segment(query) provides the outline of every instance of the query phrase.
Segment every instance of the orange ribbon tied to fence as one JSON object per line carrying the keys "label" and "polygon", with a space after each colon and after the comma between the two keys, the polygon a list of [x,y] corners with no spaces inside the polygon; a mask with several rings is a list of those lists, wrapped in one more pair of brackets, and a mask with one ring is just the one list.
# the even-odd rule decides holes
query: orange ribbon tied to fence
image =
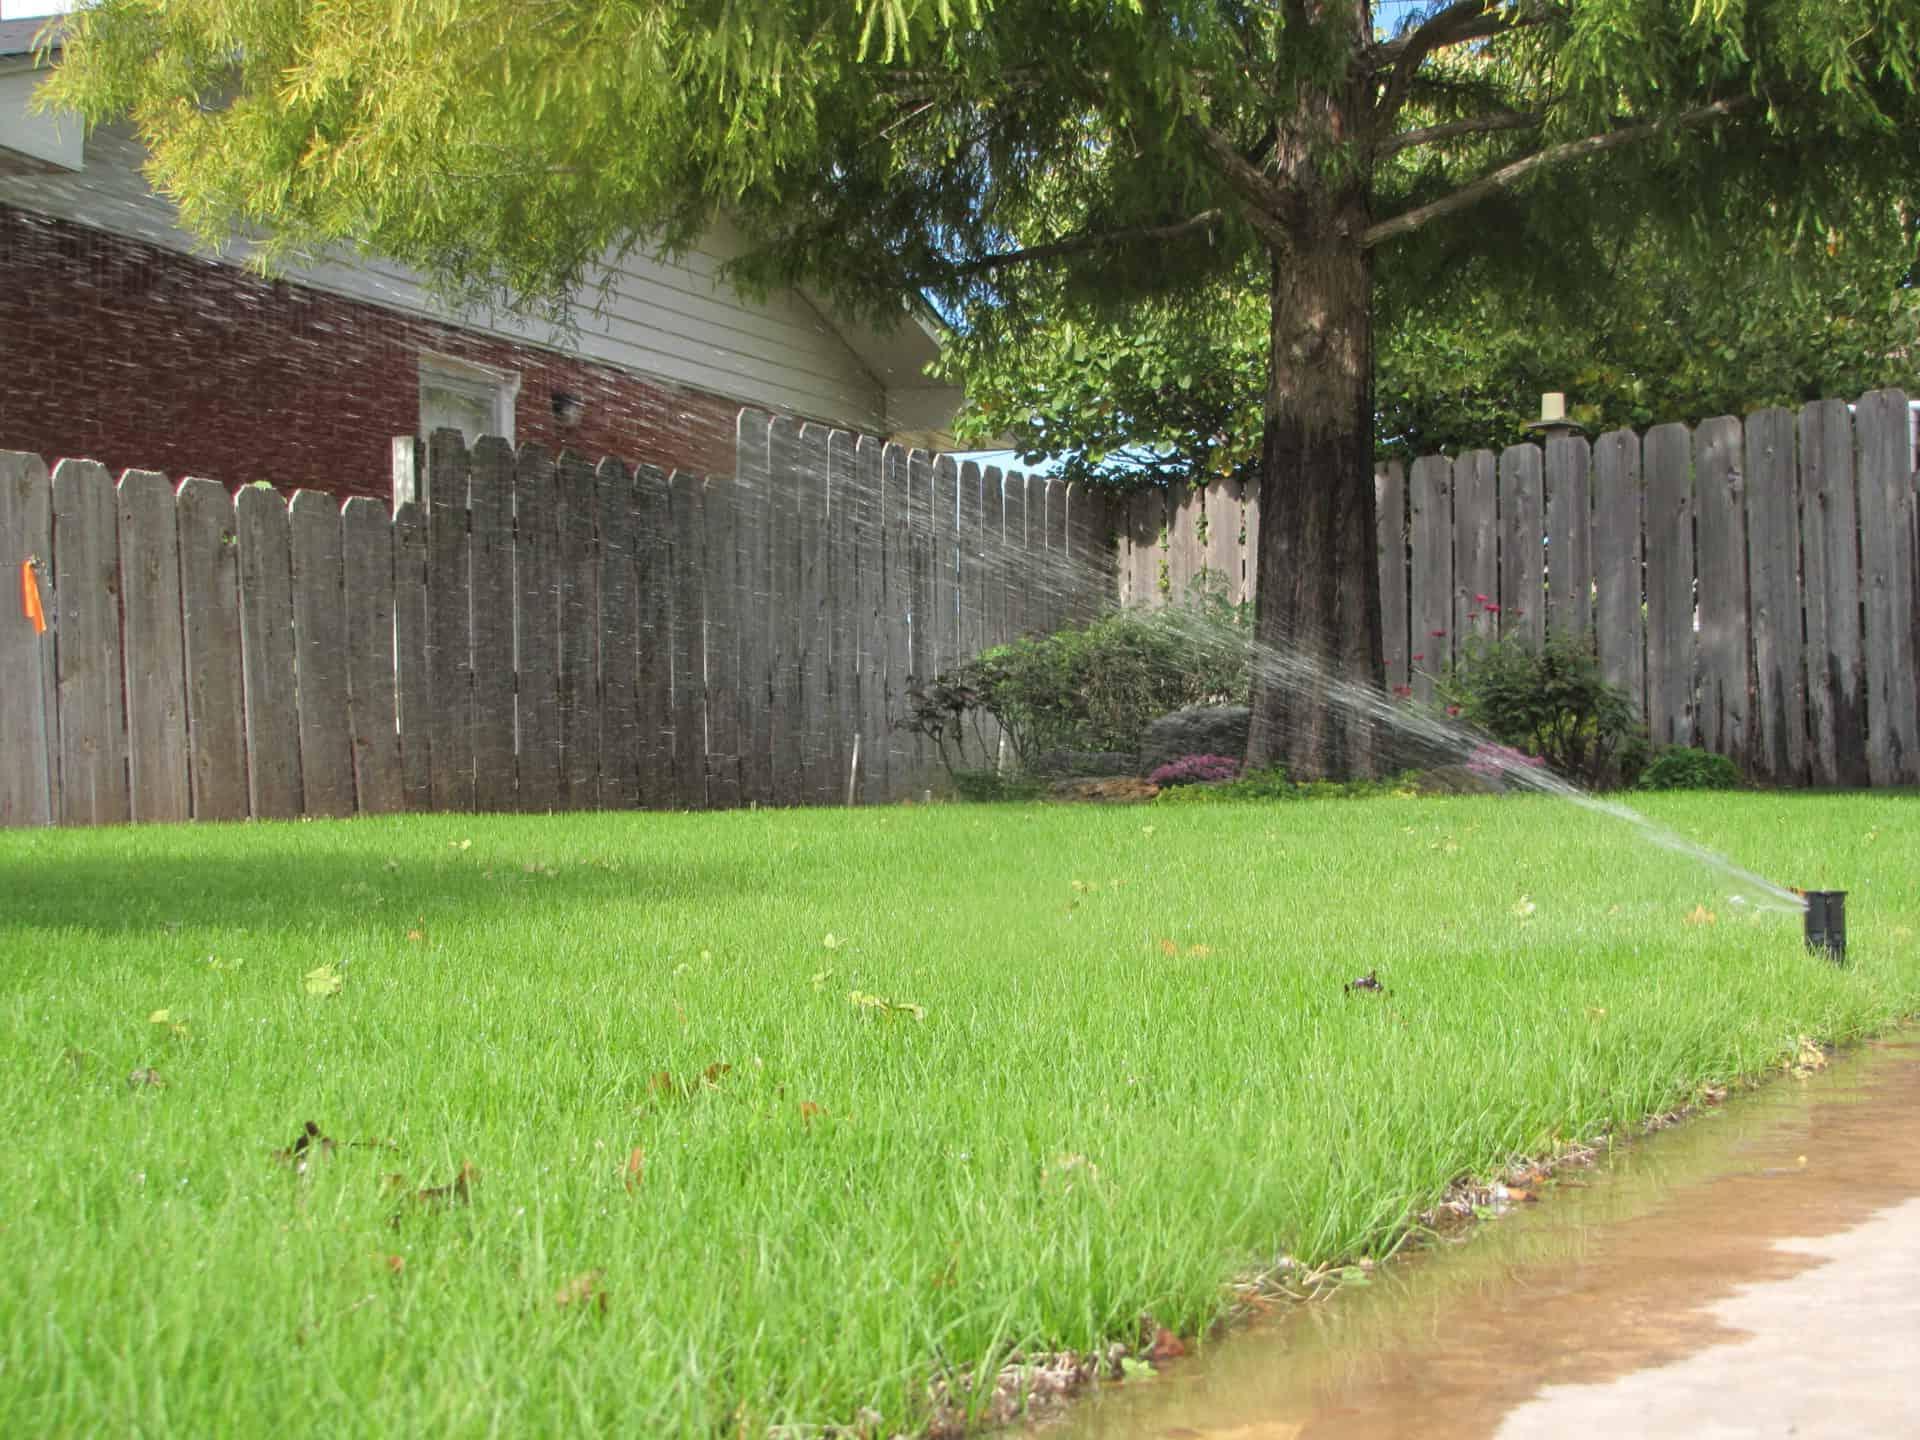
{"label": "orange ribbon tied to fence", "polygon": [[34,628],[36,635],[44,633],[47,627],[42,604],[34,559],[30,558],[23,562],[21,569],[21,587],[23,612],[26,619]]}

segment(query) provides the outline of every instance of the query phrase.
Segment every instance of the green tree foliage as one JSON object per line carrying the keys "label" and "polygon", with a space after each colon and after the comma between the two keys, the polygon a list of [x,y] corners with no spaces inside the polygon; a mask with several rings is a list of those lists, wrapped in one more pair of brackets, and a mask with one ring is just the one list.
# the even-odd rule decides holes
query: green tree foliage
{"label": "green tree foliage", "polygon": [[457,292],[530,305],[565,294],[623,248],[683,245],[722,210],[746,242],[732,274],[750,286],[801,280],[883,316],[920,291],[950,313],[1009,332],[1207,291],[1224,277],[1263,276],[1268,323],[1262,418],[1258,639],[1318,661],[1327,685],[1257,683],[1248,761],[1305,777],[1375,766],[1370,730],[1335,705],[1336,680],[1380,683],[1373,484],[1374,261],[1391,250],[1395,271],[1448,285],[1476,258],[1578,272],[1646,223],[1719,235],[1764,223],[1823,227],[1859,193],[1898,190],[1915,171],[1920,21],[1912,0],[1440,0],[1393,8],[1366,0],[324,0],[320,0],[100,0],[77,15],[49,99],[97,119],[130,115],[152,153],[153,177],[204,234],[242,223],[265,231],[270,256],[341,242],[437,273]]}
{"label": "green tree foliage", "polygon": [[[1603,267],[1578,276],[1515,274],[1493,255],[1462,262],[1451,283],[1409,286],[1384,256],[1376,286],[1375,451],[1380,459],[1498,447],[1524,440],[1541,391],[1569,391],[1571,418],[1592,432],[1751,411],[1894,384],[1912,386],[1920,363],[1920,288],[1914,287],[1915,227],[1905,205],[1878,195],[1861,198],[1841,225],[1797,235],[1781,224],[1739,231],[1713,246],[1646,227],[1623,242]],[[1029,465],[1051,459],[1064,479],[1125,488],[1256,475],[1260,455],[1268,320],[1263,278],[1250,273],[1195,294],[1142,305],[1120,317],[1076,316],[1053,326],[963,331],[947,346],[942,366],[968,393],[958,429],[966,443],[1014,445]]]}

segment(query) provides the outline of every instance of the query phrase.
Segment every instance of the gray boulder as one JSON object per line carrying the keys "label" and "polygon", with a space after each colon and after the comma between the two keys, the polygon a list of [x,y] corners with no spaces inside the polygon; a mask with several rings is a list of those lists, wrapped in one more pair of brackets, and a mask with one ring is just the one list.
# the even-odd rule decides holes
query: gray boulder
{"label": "gray boulder", "polygon": [[1158,767],[1188,755],[1219,755],[1239,759],[1245,756],[1250,720],[1250,708],[1237,705],[1194,705],[1163,716],[1149,724],[1142,741],[1139,773],[1148,777]]}

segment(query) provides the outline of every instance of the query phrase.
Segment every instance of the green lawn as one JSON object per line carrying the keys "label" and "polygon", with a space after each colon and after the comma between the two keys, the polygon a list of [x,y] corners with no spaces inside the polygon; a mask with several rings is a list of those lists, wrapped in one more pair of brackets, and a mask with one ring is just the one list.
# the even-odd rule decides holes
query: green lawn
{"label": "green lawn", "polygon": [[[1710,871],[1635,840],[1625,826],[1548,799],[1385,800],[1117,810],[993,807],[530,818],[427,817],[310,824],[0,833],[0,1434],[764,1435],[770,1425],[850,1421],[863,1406],[913,1430],[935,1369],[1136,1334],[1142,1313],[1191,1333],[1222,1311],[1225,1280],[1288,1253],[1309,1263],[1382,1248],[1456,1176],[1671,1107],[1704,1083],[1765,1070],[1805,1036],[1843,1040],[1920,1010],[1920,831],[1913,797],[1660,797],[1651,812],[1774,880],[1851,889],[1852,966],[1840,971],[1804,954],[1797,915],[1741,915]],[[282,1159],[309,1120],[336,1143]],[[1348,996],[1342,982],[1373,968],[1391,994]]]}

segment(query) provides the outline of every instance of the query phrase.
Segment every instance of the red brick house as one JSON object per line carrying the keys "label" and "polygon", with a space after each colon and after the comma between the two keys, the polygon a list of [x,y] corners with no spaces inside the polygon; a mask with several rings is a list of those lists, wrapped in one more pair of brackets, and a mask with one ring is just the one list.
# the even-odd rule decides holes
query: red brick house
{"label": "red brick house", "polygon": [[922,374],[937,349],[931,329],[910,316],[884,335],[794,291],[753,303],[716,279],[731,239],[719,228],[695,254],[674,261],[630,257],[613,269],[605,307],[581,310],[571,337],[502,317],[449,316],[416,278],[394,266],[319,262],[271,282],[243,268],[243,246],[212,256],[178,228],[173,210],[143,182],[138,142],[110,128],[83,138],[79,122],[29,114],[28,101],[46,73],[32,52],[39,19],[0,23],[0,449],[99,459],[114,471],[133,466],[242,484],[257,480],[342,494],[390,494],[391,438],[452,424],[466,431],[710,472],[732,469],[734,417],[742,405],[938,446],[960,396]]}

